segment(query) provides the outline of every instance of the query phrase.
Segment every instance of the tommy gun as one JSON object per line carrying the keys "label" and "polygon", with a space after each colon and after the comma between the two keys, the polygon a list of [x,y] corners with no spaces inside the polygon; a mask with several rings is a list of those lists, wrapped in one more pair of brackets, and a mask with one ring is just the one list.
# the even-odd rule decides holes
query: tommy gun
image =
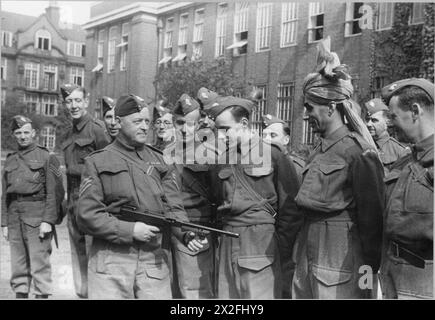
{"label": "tommy gun", "polygon": [[121,220],[132,222],[142,222],[146,224],[155,226],[164,229],[168,227],[180,227],[184,231],[191,231],[198,234],[201,237],[205,237],[207,234],[212,233],[237,238],[239,237],[239,234],[198,224],[191,223],[178,220],[173,218],[169,218],[159,214],[148,211],[143,212],[137,211],[137,208],[130,206],[121,206],[119,214],[114,215]]}

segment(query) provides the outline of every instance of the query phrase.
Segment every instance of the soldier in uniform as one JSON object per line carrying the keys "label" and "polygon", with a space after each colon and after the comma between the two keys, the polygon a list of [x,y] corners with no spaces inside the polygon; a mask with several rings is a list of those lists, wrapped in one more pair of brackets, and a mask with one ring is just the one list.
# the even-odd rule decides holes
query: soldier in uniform
{"label": "soldier in uniform", "polygon": [[[222,221],[223,229],[241,234],[239,239],[221,238],[219,260],[219,278],[218,297],[225,299],[231,298],[242,299],[267,299],[280,298],[282,293],[282,284],[280,260],[286,261],[291,254],[294,241],[302,221],[302,217],[298,210],[294,201],[299,186],[296,172],[294,166],[278,148],[266,143],[262,143],[261,139],[250,131],[249,120],[253,104],[250,100],[232,97],[217,98],[205,110],[214,122],[218,133],[218,139],[228,140],[226,152],[222,155],[216,168],[217,178],[216,188],[218,193],[218,216]],[[237,157],[231,159],[233,152]]]}
{"label": "soldier in uniform", "polygon": [[72,265],[74,284],[76,294],[82,298],[87,298],[87,263],[88,265],[87,251],[91,238],[84,235],[78,228],[76,223],[78,194],[85,157],[94,151],[104,147],[111,141],[105,132],[105,126],[103,122],[99,120],[93,119],[87,110],[89,102],[84,88],[74,85],[66,84],[61,87],[61,92],[67,108],[71,115],[72,119],[72,127],[67,133],[61,146],[64,153],[67,181],[67,202],[68,228],[70,240],[72,259]]}
{"label": "soldier in uniform", "polygon": [[395,161],[407,153],[410,150],[390,136],[387,130],[387,122],[389,115],[387,106],[378,97],[369,101],[365,105],[367,110],[366,119],[367,127],[375,142],[376,143],[381,161],[384,165],[385,173],[388,172]]}
{"label": "soldier in uniform", "polygon": [[433,196],[434,134],[434,84],[424,79],[412,78],[398,81],[383,88],[382,97],[389,106],[393,125],[402,132],[413,143],[411,147],[412,153],[398,160],[392,167],[385,179],[387,190],[386,214],[384,228],[386,253],[383,257],[381,272],[381,284],[384,297],[391,299],[422,299],[433,298]]}
{"label": "soldier in uniform", "polygon": [[54,155],[50,155],[47,149],[34,143],[35,133],[31,120],[23,116],[19,115],[13,118],[11,127],[13,135],[18,145],[18,151],[10,153],[5,160],[2,184],[2,207],[1,224],[5,238],[9,241],[11,252],[11,286],[17,298],[28,298],[32,279],[36,298],[46,298],[52,293],[51,282],[52,284],[50,257],[52,249],[51,242],[55,224],[58,219],[59,202],[56,196],[56,189],[63,190],[61,174],[59,170],[59,162]]}
{"label": "soldier in uniform", "polygon": [[[308,158],[303,174],[303,180],[295,201],[299,208],[304,212],[305,222],[296,242],[294,259],[296,267],[293,279],[292,297],[296,299],[357,299],[370,297],[373,286],[370,280],[370,275],[376,275],[380,262],[381,255],[383,202],[384,198],[383,169],[370,134],[349,100],[354,91],[345,65],[340,65],[337,54],[329,52],[330,38],[326,38],[318,47],[323,50],[323,57],[319,54],[317,72],[309,74],[305,79],[303,84],[304,104],[309,121],[315,132],[320,133],[320,141]],[[360,287],[360,272],[363,265],[368,278],[368,285]],[[345,119],[349,124],[349,129],[345,124]]]}
{"label": "soldier in uniform", "polygon": [[173,116],[170,109],[166,107],[164,101],[159,101],[153,110],[153,121],[156,138],[154,145],[154,147],[162,151],[166,148],[169,144],[174,143],[175,138],[174,135]]}
{"label": "soldier in uniform", "polygon": [[[199,164],[196,158],[199,154],[195,153],[201,143],[195,134],[199,128],[201,117],[199,102],[184,93],[177,102],[173,111],[174,123],[176,131],[177,151],[182,153],[175,165],[181,177],[181,198],[189,221],[205,225],[212,226],[213,204],[210,180],[209,165],[200,159]],[[210,235],[208,238],[209,246],[198,252],[187,250],[183,243],[173,236],[172,241],[172,247],[174,251],[174,260],[181,298],[194,299],[206,299],[214,297],[213,287],[214,245]],[[182,145],[182,150],[178,149]]]}
{"label": "soldier in uniform", "polygon": [[111,139],[112,143],[119,131],[119,126],[116,121],[115,118],[114,112],[115,102],[112,98],[105,96],[101,98],[102,102],[102,112],[103,118],[106,128],[106,130]]}
{"label": "soldier in uniform", "polygon": [[[161,152],[145,144],[150,123],[149,109],[142,98],[132,95],[123,95],[117,101],[114,113],[121,129],[114,142],[102,150],[96,151],[86,159],[86,167],[80,188],[78,225],[87,233],[93,236],[89,265],[89,298],[108,299],[127,298],[154,299],[171,299],[167,245],[162,246],[162,239],[169,236],[165,230],[140,222],[125,221],[120,214],[120,207],[124,205],[134,206],[140,211],[149,211],[181,220],[187,220],[179,195],[180,191],[180,181],[174,167],[165,164]],[[172,228],[173,234],[193,252],[200,250],[207,244],[207,240],[191,239],[191,232],[183,232],[178,228]]]}
{"label": "soldier in uniform", "polygon": [[267,114],[262,117],[263,123],[263,140],[268,141],[273,144],[277,145],[280,149],[289,159],[294,165],[300,181],[302,176],[302,171],[305,166],[305,161],[300,157],[289,150],[290,140],[290,129],[286,122],[274,116]]}

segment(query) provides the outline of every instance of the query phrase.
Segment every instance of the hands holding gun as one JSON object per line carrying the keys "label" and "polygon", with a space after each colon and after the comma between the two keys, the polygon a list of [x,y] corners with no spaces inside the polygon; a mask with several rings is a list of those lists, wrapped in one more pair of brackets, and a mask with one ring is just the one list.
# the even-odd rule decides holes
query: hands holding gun
{"label": "hands holding gun", "polygon": [[123,206],[120,210],[119,214],[114,214],[118,219],[126,221],[135,222],[133,238],[138,241],[151,241],[159,233],[161,228],[169,227],[169,226],[182,228],[182,230],[188,231],[185,236],[184,241],[185,244],[190,251],[196,252],[200,250],[209,243],[206,237],[210,232],[214,232],[218,234],[238,238],[239,234],[235,233],[188,222],[181,221],[176,219],[166,217],[161,214],[153,213],[148,211],[144,212],[136,211],[136,208],[128,206]]}

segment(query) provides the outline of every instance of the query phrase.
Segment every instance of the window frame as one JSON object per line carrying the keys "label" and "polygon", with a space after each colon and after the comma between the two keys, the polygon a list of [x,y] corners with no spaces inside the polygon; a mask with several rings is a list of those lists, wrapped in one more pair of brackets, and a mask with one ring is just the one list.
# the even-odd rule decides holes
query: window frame
{"label": "window frame", "polygon": [[[70,83],[75,84],[80,86],[84,86],[84,68],[76,66],[72,66],[70,69]],[[81,84],[79,84],[77,83],[77,79],[81,79]]]}
{"label": "window frame", "polygon": [[[362,2],[346,2],[345,24],[345,31],[344,35],[347,39],[347,37],[352,37],[362,35],[362,30],[359,26],[359,20],[360,22],[363,18],[363,14],[361,13],[359,18],[355,18],[354,14],[355,12],[355,5],[356,3],[361,4],[360,8],[365,4]],[[353,23],[357,22],[358,20],[358,25],[360,32],[358,33],[349,33],[350,30],[353,25]]]}
{"label": "window frame", "polygon": [[51,151],[53,151],[55,147],[56,135],[56,131],[54,127],[50,125],[45,125],[41,130],[41,135],[40,133],[41,139],[41,145],[45,147]]}
{"label": "window frame", "polygon": [[259,84],[254,86],[254,90],[262,90],[262,99],[256,102],[255,106],[252,111],[251,118],[251,128],[255,130],[258,130],[259,135],[261,136],[262,134],[262,116],[267,113],[267,100],[268,88],[267,84]]}
{"label": "window frame", "polygon": [[[274,2],[257,2],[256,23],[256,37],[255,52],[263,52],[271,50],[272,38],[272,30],[273,10]],[[263,48],[260,44],[264,44]]]}
{"label": "window frame", "polygon": [[[26,62],[24,68],[24,85],[26,88],[35,89],[39,89],[40,66],[40,64],[32,62]],[[26,74],[28,70],[29,72],[29,83],[27,86],[27,78]],[[35,80],[35,86],[32,86],[33,80]]]}
{"label": "window frame", "polygon": [[[233,48],[233,56],[239,56],[246,55],[248,51],[249,24],[249,14],[250,4],[248,0],[243,2],[236,2],[235,7],[234,22],[234,26],[233,43],[230,47],[240,42],[247,42],[241,46]],[[243,39],[241,38],[243,34]]]}
{"label": "window frame", "polygon": [[120,71],[126,71],[127,69],[127,65],[128,47],[130,31],[131,26],[129,22],[126,22],[121,24],[121,46],[122,44],[120,55]]}
{"label": "window frame", "polygon": [[[281,8],[282,9],[281,20],[280,29],[281,27],[280,38],[280,48],[292,47],[297,45],[297,37],[299,17],[299,3],[297,2],[283,2]],[[286,24],[290,25],[294,24],[294,42],[293,42],[286,44],[284,42],[284,35],[285,31],[284,24]],[[284,21],[286,13],[290,10],[287,7],[285,11],[285,6],[290,7],[288,6],[293,5],[295,13],[294,14],[295,17],[286,21]]]}
{"label": "window frame", "polygon": [[7,80],[7,58],[5,57],[1,57],[1,76],[0,74],[1,78],[0,79],[3,80]]}
{"label": "window frame", "polygon": [[116,48],[117,40],[118,26],[113,26],[109,28],[108,41],[108,46],[107,67],[107,73],[113,73],[116,69]]}
{"label": "window frame", "polygon": [[41,102],[42,106],[41,114],[45,115],[46,116],[53,117],[57,116],[57,97],[53,95],[43,95],[42,98]]}
{"label": "window frame", "polygon": [[[50,51],[51,49],[51,35],[49,31],[45,29],[40,29],[35,32],[35,41],[34,45],[35,49],[40,50],[46,51]],[[43,48],[45,47],[45,40],[49,40],[47,42],[47,49]],[[42,45],[42,48],[39,47],[40,44]],[[41,33],[43,33],[46,35],[41,35]],[[41,43],[40,43],[40,39],[42,39]]]}
{"label": "window frame", "polygon": [[[188,34],[189,20],[189,13],[182,13],[179,18],[179,22],[178,39],[178,46],[182,46],[187,45],[188,41],[187,39]],[[182,20],[185,24],[182,25]],[[181,41],[184,40],[184,42]]]}
{"label": "window frame", "polygon": [[[382,31],[391,30],[393,26],[394,22],[394,3],[392,2],[382,2],[377,4],[377,8],[378,8],[377,12],[376,19],[375,31]],[[381,28],[379,27],[380,23],[381,9],[382,6],[389,6],[387,5],[391,5],[391,25],[385,28]]]}
{"label": "window frame", "polygon": [[[58,75],[58,66],[53,64],[48,64],[50,65],[44,65],[43,68],[43,78],[44,84],[43,86],[44,90],[57,91]],[[54,75],[53,80],[53,85],[54,86],[50,87],[50,75]],[[46,79],[46,75],[49,75],[47,81]]]}
{"label": "window frame", "polygon": [[[309,44],[314,43],[316,43],[324,39],[325,17],[325,9],[324,2],[310,2],[309,4],[308,21],[308,42]],[[312,40],[312,36],[314,31],[318,29],[322,29],[322,38],[317,40]],[[316,21],[316,26],[313,26],[313,18],[316,17],[316,20],[319,15],[323,15],[323,23],[321,26],[317,26],[317,22]],[[315,7],[313,6],[318,6],[318,7],[315,13],[314,11]]]}
{"label": "window frame", "polygon": [[[226,25],[228,17],[228,3],[224,2],[222,3],[218,3],[217,6],[216,32],[215,47],[215,56],[216,58],[220,57],[225,56],[225,52],[226,48],[225,44],[226,40],[226,34],[227,30]],[[225,8],[223,13],[219,11],[221,8]]]}
{"label": "window frame", "polygon": [[[424,9],[425,3],[423,2],[416,2],[412,3],[412,8],[409,20],[409,25],[415,25],[424,24],[425,20],[424,13]],[[422,7],[420,7],[422,15],[422,21],[418,22],[415,22],[415,11],[416,13],[415,7],[416,5],[420,5]]]}
{"label": "window frame", "polygon": [[[13,33],[9,31],[3,30],[1,32],[1,42],[2,40],[1,46],[4,47],[12,47],[13,45]],[[5,44],[6,40],[5,42],[6,38],[8,40],[7,43],[7,45]]]}
{"label": "window frame", "polygon": [[[194,19],[193,34],[193,38],[192,42],[194,43],[199,42],[203,42],[204,35],[205,17],[205,9],[204,7],[202,8],[196,9],[194,13]],[[202,20],[198,20],[198,12],[202,12]]]}
{"label": "window frame", "polygon": [[[295,104],[295,82],[288,81],[286,82],[279,82],[277,88],[277,99],[276,112],[276,116],[286,122],[292,128],[293,117],[293,113]],[[281,95],[286,90],[291,94],[285,96]],[[283,116],[288,114],[288,117]]]}

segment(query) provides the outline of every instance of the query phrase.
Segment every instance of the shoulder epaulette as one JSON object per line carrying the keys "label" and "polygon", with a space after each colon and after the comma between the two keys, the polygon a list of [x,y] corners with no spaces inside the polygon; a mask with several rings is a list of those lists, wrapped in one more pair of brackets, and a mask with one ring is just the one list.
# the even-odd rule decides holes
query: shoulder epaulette
{"label": "shoulder epaulette", "polygon": [[48,148],[45,147],[41,145],[37,144],[37,147],[45,151],[49,152]]}
{"label": "shoulder epaulette", "polygon": [[105,151],[105,148],[97,150],[96,150],[90,153],[86,156],[87,157],[85,158],[90,157],[97,154],[102,152]]}
{"label": "shoulder epaulette", "polygon": [[402,147],[405,148],[407,148],[407,146],[403,144],[394,138],[392,137],[390,137],[390,140]]}
{"label": "shoulder epaulette", "polygon": [[98,119],[92,119],[94,120],[92,121],[100,127],[106,130],[106,128],[104,122]]}
{"label": "shoulder epaulette", "polygon": [[9,152],[6,156],[7,159],[10,155],[11,156],[17,154],[17,151],[13,151]]}
{"label": "shoulder epaulette", "polygon": [[357,142],[357,143],[361,148],[361,149],[365,151],[370,150],[375,151],[373,152],[377,153],[369,143],[360,135],[354,132],[350,132],[349,135],[353,140]]}

